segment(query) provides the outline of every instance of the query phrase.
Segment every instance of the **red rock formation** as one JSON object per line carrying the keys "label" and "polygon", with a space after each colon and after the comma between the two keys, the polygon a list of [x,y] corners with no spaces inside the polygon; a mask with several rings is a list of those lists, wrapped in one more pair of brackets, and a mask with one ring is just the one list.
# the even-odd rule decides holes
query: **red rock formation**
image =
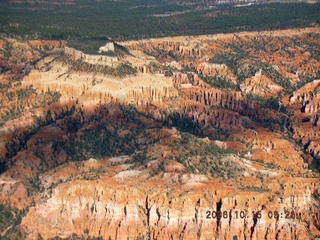
{"label": "red rock formation", "polygon": [[289,98],[288,107],[293,114],[290,118],[290,126],[293,132],[293,137],[297,140],[301,142],[306,148],[307,152],[315,156],[320,156],[320,152],[319,141],[320,137],[319,130],[319,120],[318,113],[320,109],[320,95],[318,90],[320,85],[320,80],[316,80],[312,82],[307,84],[293,93],[293,95]]}
{"label": "red rock formation", "polygon": [[[79,236],[99,237],[117,239],[138,238],[136,237],[166,239],[171,238],[190,239],[206,239],[214,237],[221,239],[231,239],[236,236],[240,239],[259,239],[263,238],[272,239],[280,238],[285,239],[308,239],[309,235],[307,230],[317,213],[313,207],[311,195],[319,188],[318,179],[303,180],[295,180],[297,184],[287,185],[290,179],[283,180],[283,197],[274,199],[270,193],[245,192],[237,191],[231,186],[222,188],[223,183],[215,180],[197,180],[197,176],[185,174],[181,176],[182,186],[160,185],[153,187],[158,183],[154,179],[146,180],[143,186],[136,178],[141,178],[143,173],[139,171],[127,171],[123,170],[123,177],[114,176],[113,178],[108,177],[97,181],[85,181],[81,180],[65,183],[54,189],[50,198],[46,201],[32,208],[21,223],[23,231],[28,235],[27,239],[34,239],[39,234],[45,239],[57,236],[67,237],[75,233]],[[164,173],[162,181],[177,178],[178,174]],[[286,218],[287,212],[291,211],[301,219]],[[215,214],[221,210],[222,216],[219,220]],[[319,230],[312,228],[314,233]],[[129,177],[132,173],[136,177]]]}
{"label": "red rock formation", "polygon": [[204,76],[221,77],[227,79],[225,80],[233,83],[236,83],[236,77],[225,64],[216,64],[204,62],[202,62],[195,67],[195,69],[198,74],[202,74]]}
{"label": "red rock formation", "polygon": [[205,105],[220,107],[225,108],[236,111],[241,109],[241,101],[242,99],[241,92],[233,91],[227,91],[211,88],[211,89],[195,87],[191,87],[193,88],[187,88],[183,89],[185,98],[197,101]]}
{"label": "red rock formation", "polygon": [[283,88],[273,82],[267,77],[261,74],[261,72],[257,72],[254,76],[246,79],[240,86],[241,91],[245,93],[246,94],[250,93],[251,94],[266,97],[270,97],[276,95],[274,94],[279,94],[279,93]]}
{"label": "red rock formation", "polygon": [[193,101],[181,101],[179,108],[179,112],[182,116],[186,116],[202,126],[206,127],[210,127],[219,128],[227,130],[237,129],[240,132],[242,127],[239,113],[220,109],[213,109],[202,105],[201,103]]}
{"label": "red rock formation", "polygon": [[[0,76],[1,83],[6,85],[3,92],[16,92],[32,85],[32,94],[25,98],[1,93],[1,114],[18,105],[22,115],[3,121],[0,130],[0,160],[5,162],[5,168],[0,177],[0,202],[13,208],[28,209],[21,223],[22,236],[27,239],[69,237],[75,234],[80,238],[99,237],[117,239],[235,239],[312,239],[319,235],[320,213],[315,199],[320,193],[318,174],[309,170],[302,156],[308,156],[287,134],[291,130],[294,138],[302,143],[309,154],[309,163],[320,154],[319,143],[319,81],[315,81],[294,92],[291,97],[285,97],[282,102],[290,114],[286,115],[247,99],[240,91],[214,89],[202,81],[196,72],[209,76],[223,76],[235,83],[234,74],[224,65],[206,64],[218,54],[230,54],[234,50],[230,44],[239,45],[250,58],[242,60],[241,64],[251,65],[252,58],[261,59],[263,64],[272,64],[279,74],[290,79],[293,85],[318,73],[317,61],[312,59],[312,54],[296,46],[293,39],[287,36],[281,39],[264,32],[264,35],[251,35],[205,36],[197,38],[162,39],[123,43],[128,49],[137,51],[124,59],[141,71],[135,75],[117,78],[97,73],[78,73],[69,69],[69,63],[60,61],[58,51],[54,52],[37,62],[36,66],[22,79],[8,87],[14,77],[23,73],[19,66],[22,55],[32,62],[42,56],[35,48],[60,47],[62,43],[55,42],[33,41],[22,44],[12,39],[14,53],[11,58],[4,60],[3,65],[16,72]],[[100,142],[94,142],[93,133],[98,129],[106,141],[110,139],[120,145],[113,145],[114,155],[131,154],[119,157],[84,160]],[[278,93],[279,87],[270,88],[272,81],[258,74],[243,83],[241,91],[269,95]],[[189,130],[189,126],[199,128],[206,138],[198,138],[177,129]],[[50,104],[49,90],[61,93],[58,104]],[[163,75],[173,58],[177,61],[170,67],[173,73],[170,78]],[[171,126],[178,117],[190,119],[194,124],[176,121],[175,127]],[[160,55],[159,59],[142,54],[143,50]],[[127,103],[137,107],[139,113],[130,107],[125,111]],[[306,36],[302,33],[297,37],[302,43]],[[134,150],[127,148],[131,137]],[[217,220],[216,212],[222,211],[222,218]],[[82,155],[72,159],[72,151]],[[189,73],[181,72],[184,67],[189,67]],[[227,180],[229,172],[236,175]],[[92,140],[96,145],[85,144]],[[0,47],[5,46],[6,42],[0,42]],[[273,128],[265,125],[269,122]]]}
{"label": "red rock formation", "polygon": [[210,87],[210,85],[206,83],[196,74],[192,73],[186,74],[187,73],[174,72],[172,77],[173,85],[180,88],[180,87],[184,88],[191,85],[195,86],[204,87]]}

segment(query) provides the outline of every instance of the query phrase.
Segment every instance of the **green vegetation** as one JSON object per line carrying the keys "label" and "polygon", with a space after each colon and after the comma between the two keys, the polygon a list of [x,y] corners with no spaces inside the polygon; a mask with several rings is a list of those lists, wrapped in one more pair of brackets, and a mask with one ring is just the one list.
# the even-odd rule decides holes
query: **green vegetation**
{"label": "green vegetation", "polygon": [[3,49],[0,50],[0,52],[2,52],[4,56],[5,59],[9,59],[12,55],[12,53],[13,47],[11,42],[6,42],[6,43],[3,48]]}
{"label": "green vegetation", "polygon": [[201,79],[205,81],[206,83],[210,84],[211,87],[220,89],[224,89],[239,90],[239,86],[238,85],[231,82],[222,77],[214,77],[208,76],[210,77],[205,77],[201,76]]}
{"label": "green vegetation", "polygon": [[[70,68],[71,71],[80,72],[86,72],[101,73],[106,75],[110,75],[118,77],[124,77],[128,75],[133,75],[137,73],[136,69],[132,67],[131,63],[127,62],[126,63],[122,63],[116,67],[113,67],[105,65],[92,64],[85,62],[84,61],[80,59],[76,61],[71,61],[68,55],[62,55],[59,60],[65,63],[71,63]],[[92,82],[93,86],[96,82]]]}
{"label": "green vegetation", "polygon": [[[285,120],[285,116],[281,113],[277,112],[279,107],[279,102],[275,97],[265,98],[249,94],[247,98],[249,102],[242,102],[242,107],[241,114],[247,116],[257,124],[264,128],[268,129],[271,131],[281,130]],[[249,101],[255,102],[256,104],[253,109],[249,107],[251,105]]]}
{"label": "green vegetation", "polygon": [[[69,133],[68,139],[54,139],[50,152],[45,152],[40,146],[35,148],[33,154],[41,161],[38,169],[40,173],[48,170],[61,164],[56,157],[63,152],[67,154],[67,161],[80,161],[92,158],[99,159],[106,157],[134,154],[134,151],[145,145],[145,143],[138,143],[137,138],[142,137],[146,139],[153,139],[145,131],[150,127],[140,119],[141,115],[131,106],[121,106],[121,113],[112,121],[105,117],[109,114],[107,109],[102,107],[97,109],[84,121],[84,114],[81,109],[77,109],[73,106],[72,108],[55,112],[55,120],[52,119],[52,112],[48,111],[46,115],[43,119],[37,118],[34,125],[27,131],[15,136],[17,140],[8,141],[6,144],[7,153],[6,160],[13,157],[26,146],[27,141],[43,127],[54,123],[62,130]],[[41,191],[40,181],[38,175],[29,177],[28,196],[32,196],[37,192]],[[1,165],[1,171],[6,171],[5,161],[0,159]],[[135,161],[144,161],[143,158]],[[153,132],[161,129],[155,128]]]}
{"label": "green vegetation", "polygon": [[[261,59],[250,56],[247,44],[240,41],[236,43],[226,45],[225,48],[229,48],[231,49],[229,53],[222,53],[215,55],[215,57],[209,60],[211,63],[226,64],[229,68],[237,77],[238,85],[242,83],[245,79],[254,76],[258,70],[266,65],[260,61]],[[255,49],[259,48],[259,43],[252,46]],[[231,85],[232,88],[236,88],[236,86]]]}
{"label": "green vegetation", "polygon": [[[104,118],[108,113],[108,111],[102,108],[95,111],[95,112],[88,120],[90,123],[90,127],[83,122],[83,116],[81,112],[77,112],[72,116],[65,118],[64,123],[64,128],[67,128],[67,131],[72,133],[67,141],[56,141],[52,147],[56,153],[62,150],[68,154],[68,160],[75,161],[79,161],[88,159],[92,157],[98,159],[105,157],[124,155],[129,155],[139,148],[139,145],[136,141],[137,136],[144,133],[144,132],[147,127],[139,118],[139,113],[134,108],[122,106],[122,113],[115,122],[110,122]],[[81,135],[77,132],[81,130]],[[129,126],[130,131],[127,130]]]}
{"label": "green vegetation", "polygon": [[[32,85],[27,86],[23,88],[16,88],[13,86],[20,86],[22,76],[17,76],[17,78],[11,79],[8,83],[4,85],[0,85],[0,127],[7,121],[21,117],[23,115],[26,108],[31,107],[35,108],[48,106],[55,103],[59,101],[61,94],[57,92],[48,90],[39,94],[38,95]],[[37,101],[33,101],[33,99],[37,99]]]}
{"label": "green vegetation", "polygon": [[239,177],[243,172],[243,168],[239,167],[232,159],[234,152],[230,150],[221,148],[214,144],[205,142],[196,138],[195,136],[187,132],[180,132],[182,140],[173,144],[173,147],[177,149],[181,154],[178,156],[176,156],[176,160],[182,164],[187,168],[189,172],[205,174],[205,175],[216,178],[222,178],[226,179],[235,178]]}
{"label": "green vegetation", "polygon": [[106,52],[98,53],[98,51],[100,47],[105,45],[106,43],[111,41],[109,38],[105,37],[100,37],[94,38],[95,37],[91,38],[77,39],[73,40],[70,44],[70,47],[72,47],[76,49],[81,49],[84,53],[88,54],[113,56],[117,56],[120,58],[130,54],[128,50],[124,47],[114,42],[113,41],[115,50]]}
{"label": "green vegetation", "polygon": [[26,211],[24,210],[20,210],[13,208],[11,208],[2,204],[0,204],[0,233],[2,233],[7,230],[7,231],[4,237],[1,237],[1,239],[23,239],[22,234],[19,228],[19,225],[23,217],[26,213]]}
{"label": "green vegetation", "polygon": [[[6,142],[6,148],[7,152],[6,157],[8,159],[13,157],[22,149],[26,147],[26,145],[27,141],[43,127],[47,125],[51,124],[54,122],[51,117],[51,112],[52,111],[48,110],[45,119],[37,118],[36,117],[35,122],[33,126],[29,127],[27,131],[23,132],[24,133],[16,134],[15,136],[16,142],[14,139],[10,139],[12,140]],[[74,105],[71,109],[62,110],[57,114],[56,112],[56,120],[66,118],[64,117],[68,116],[72,115],[75,111]]]}
{"label": "green vegetation", "polygon": [[248,191],[261,192],[259,193],[266,192],[271,192],[271,190],[269,189],[264,189],[263,187],[251,186],[243,186],[238,188],[243,191]]}
{"label": "green vegetation", "polygon": [[[320,173],[320,158],[315,156],[313,158],[312,164],[311,162],[310,169],[311,169],[316,172]],[[317,194],[320,195],[320,193]]]}
{"label": "green vegetation", "polygon": [[279,107],[279,100],[275,97],[271,96],[273,97],[265,98],[260,96],[249,94],[248,95],[247,93],[246,98],[255,102],[259,104],[265,108],[270,108],[276,111],[278,111]]}
{"label": "green vegetation", "polygon": [[4,173],[7,169],[6,170],[6,165],[4,161],[4,159],[0,158],[0,174]]}
{"label": "green vegetation", "polygon": [[282,76],[279,72],[274,69],[274,67],[266,67],[262,69],[262,74],[267,76],[268,78],[272,79],[272,81],[281,86],[285,89],[286,92],[291,92],[294,90],[292,85],[289,79]]}
{"label": "green vegetation", "polygon": [[28,178],[28,186],[26,190],[27,190],[27,196],[30,197],[35,195],[39,193],[39,192],[44,190],[43,187],[41,189],[41,182],[38,174],[34,177],[32,177]]}
{"label": "green vegetation", "polygon": [[238,8],[228,5],[210,7],[202,3],[186,4],[179,2],[159,1],[155,0],[111,1],[98,1],[80,0],[73,4],[66,4],[62,6],[51,4],[29,4],[24,2],[16,3],[5,0],[0,2],[0,32],[10,35],[18,35],[29,38],[67,39],[76,42],[80,40],[104,40],[110,37],[116,40],[137,39],[178,35],[193,35],[232,32],[291,28],[298,27],[304,27],[319,23],[320,4],[277,4],[255,5]]}
{"label": "green vegetation", "polygon": [[[306,49],[311,53],[311,57],[309,61],[313,59],[319,59],[320,48],[315,42],[319,38],[318,34],[313,33],[303,37],[303,41],[300,37],[289,37],[281,36],[273,37],[270,33],[270,36],[263,36],[258,35],[252,38],[248,37],[239,38],[235,33],[232,43],[226,43],[226,44],[219,42],[226,50],[222,52],[218,52],[210,61],[210,63],[226,64],[231,71],[236,75],[238,88],[241,83],[246,79],[254,76],[257,72],[261,71],[261,74],[266,76],[275,83],[283,87],[283,91],[285,94],[289,94],[311,81],[317,78],[319,74],[312,71],[306,71],[302,74],[299,73],[299,64],[292,64],[292,62],[296,62],[296,57],[292,49],[299,49],[302,40]],[[288,72],[294,74],[298,74],[299,80],[295,85],[288,78],[283,76],[278,69],[270,63],[268,65],[264,59],[264,55],[273,55],[274,58],[279,55],[288,61],[282,61],[279,66],[284,68]],[[224,88],[236,87],[234,86],[229,86],[221,79],[210,78],[204,80],[213,86],[213,84]],[[308,40],[304,41],[306,37]]]}
{"label": "green vegetation", "polygon": [[196,136],[200,137],[204,137],[204,135],[202,131],[200,126],[192,121],[192,120],[184,116],[180,116],[178,113],[174,112],[169,115],[169,119],[170,118],[172,122],[172,126],[173,126],[177,127],[180,131],[187,132]]}
{"label": "green vegetation", "polygon": [[280,166],[274,163],[265,162],[263,159],[255,159],[257,160],[253,160],[251,161],[255,161],[257,162],[268,169],[280,169]]}

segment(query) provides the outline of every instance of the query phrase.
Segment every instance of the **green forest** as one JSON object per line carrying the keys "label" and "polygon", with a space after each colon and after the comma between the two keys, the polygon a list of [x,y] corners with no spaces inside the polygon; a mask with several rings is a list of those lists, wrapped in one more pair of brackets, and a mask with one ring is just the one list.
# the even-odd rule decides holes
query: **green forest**
{"label": "green forest", "polygon": [[6,35],[25,38],[60,39],[65,39],[71,42],[88,41],[100,41],[105,42],[105,38],[111,38],[115,41],[181,35],[197,35],[234,32],[293,28],[313,26],[318,26],[320,21],[320,4],[290,3],[257,4],[249,6],[237,7],[231,4],[213,5],[201,3],[187,4],[180,2],[160,0],[100,1],[83,0],[73,1],[69,4],[62,0],[61,4],[39,3],[30,4],[26,0],[19,3],[14,3],[8,0],[1,0],[0,5],[0,33]]}

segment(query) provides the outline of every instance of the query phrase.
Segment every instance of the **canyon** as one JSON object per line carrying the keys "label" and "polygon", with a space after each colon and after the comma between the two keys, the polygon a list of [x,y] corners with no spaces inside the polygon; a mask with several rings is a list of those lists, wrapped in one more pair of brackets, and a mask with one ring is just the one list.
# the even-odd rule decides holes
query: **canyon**
{"label": "canyon", "polygon": [[97,54],[88,54],[80,49],[71,48],[66,41],[50,40],[35,40],[25,41],[3,37],[0,42],[0,205],[0,234],[3,239],[237,239],[315,239],[320,238],[320,183],[319,179],[320,135],[320,27],[290,30],[178,37],[109,43],[100,49],[108,51],[107,55],[97,49]]}

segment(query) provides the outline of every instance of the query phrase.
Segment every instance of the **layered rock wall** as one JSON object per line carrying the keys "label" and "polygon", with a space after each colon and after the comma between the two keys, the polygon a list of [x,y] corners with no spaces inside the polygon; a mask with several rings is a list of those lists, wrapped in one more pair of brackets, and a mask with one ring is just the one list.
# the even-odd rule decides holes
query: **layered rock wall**
{"label": "layered rock wall", "polygon": [[193,88],[189,88],[183,89],[185,97],[192,100],[199,102],[205,105],[220,107],[225,108],[236,111],[241,109],[241,103],[242,97],[241,92],[233,91],[227,91],[211,88],[212,89],[194,87]]}
{"label": "layered rock wall", "polygon": [[314,156],[320,157],[320,149],[319,145],[320,137],[319,129],[320,125],[319,123],[320,99],[320,80],[315,80],[312,82],[307,84],[293,93],[289,100],[289,109],[293,112],[293,116],[290,117],[290,127],[293,133],[293,137],[301,143],[303,144],[307,152]]}
{"label": "layered rock wall", "polygon": [[[41,205],[31,208],[27,216],[23,219],[21,224],[24,232],[28,234],[28,239],[32,239],[39,234],[46,239],[58,236],[67,237],[75,233],[79,236],[102,237],[106,239],[135,239],[139,238],[150,239],[198,239],[202,240],[209,239],[231,239],[236,236],[238,240],[249,239],[255,240],[266,239],[309,239],[307,225],[316,220],[316,211],[313,207],[311,194],[319,187],[316,180],[310,181],[299,190],[295,192],[293,196],[287,195],[270,203],[267,198],[268,194],[247,192],[244,197],[242,192],[235,193],[232,188],[221,190],[215,189],[212,183],[213,190],[201,190],[201,184],[196,188],[168,188],[159,186],[152,189],[137,187],[127,182],[133,180],[127,179],[121,184],[110,181],[101,181],[80,181],[63,184],[53,191],[51,198]],[[286,218],[288,212],[293,211],[295,216]],[[296,188],[299,184],[293,184],[284,188]],[[221,219],[216,217],[217,211],[222,213]],[[185,175],[182,179],[189,178]],[[277,212],[278,219],[274,216]]]}
{"label": "layered rock wall", "polygon": [[172,76],[173,87],[174,86],[180,88],[180,87],[184,88],[188,86],[194,86],[205,87],[209,88],[210,86],[210,85],[204,82],[198,75],[199,74],[191,73],[187,74],[189,73],[174,72]]}
{"label": "layered rock wall", "polygon": [[243,129],[241,121],[241,117],[239,113],[231,111],[218,109],[213,109],[207,106],[203,106],[201,103],[191,100],[188,101],[183,101],[179,104],[179,108],[178,112],[179,112],[181,116],[185,116],[204,127],[209,127],[218,128],[226,130],[230,130],[237,129],[240,133]]}

